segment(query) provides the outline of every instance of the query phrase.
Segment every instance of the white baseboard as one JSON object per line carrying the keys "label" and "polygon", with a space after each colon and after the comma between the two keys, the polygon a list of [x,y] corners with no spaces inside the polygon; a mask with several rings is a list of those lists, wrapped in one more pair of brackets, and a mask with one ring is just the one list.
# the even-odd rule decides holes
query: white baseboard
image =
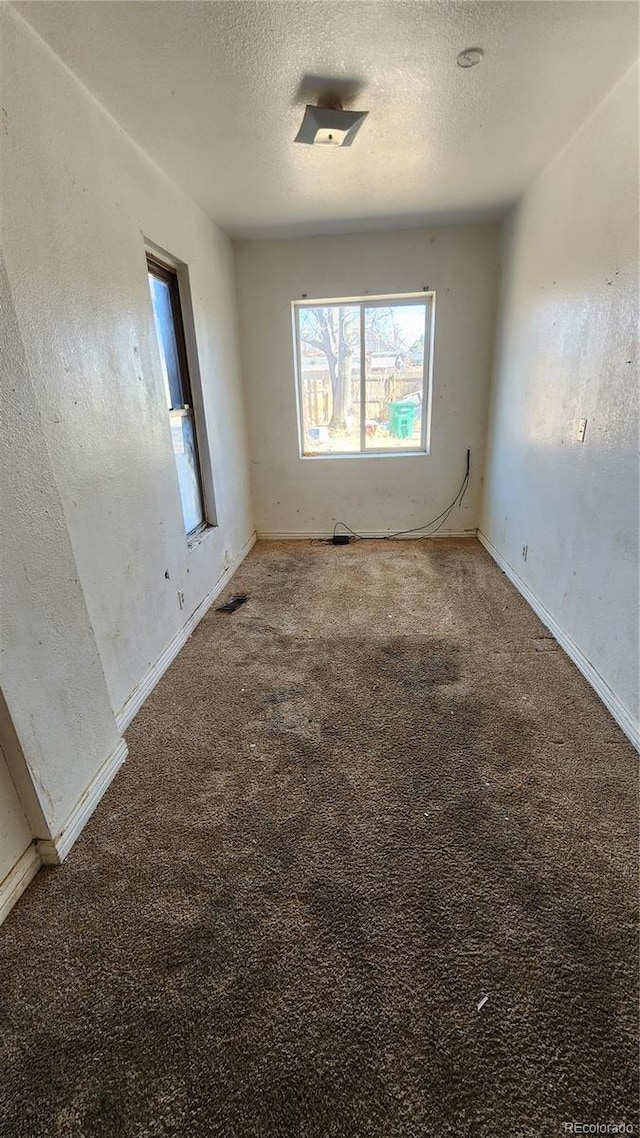
{"label": "white baseboard", "polygon": [[255,544],[258,535],[254,532],[235,559],[224,571],[211,590],[190,616],[184,626],[167,646],[128,698],[123,706],[115,715],[116,722],[119,732],[124,732],[195,629],[205,614],[226,586],[229,580]]}
{"label": "white baseboard", "polygon": [[9,873],[0,883],[0,925],[37,873],[43,863],[35,843],[33,841],[20,857]]}
{"label": "white baseboard", "polygon": [[[315,532],[309,531],[307,532],[260,532],[256,535],[258,540],[275,541],[325,539],[331,536],[331,531]],[[411,533],[401,535],[403,540],[410,540],[430,538],[476,538],[476,528],[463,531],[439,531],[435,533]],[[367,538],[376,538],[383,539],[390,536],[394,531],[383,532],[377,531],[359,530],[358,535]],[[339,533],[349,533],[345,529],[340,529]]]}
{"label": "white baseboard", "polygon": [[580,649],[563,630],[556,620],[513,568],[495,548],[479,529],[476,537],[546,626],[592,687],[612,716],[636,749],[640,751],[640,726]]}
{"label": "white baseboard", "polygon": [[60,833],[54,839],[38,839],[37,844],[38,852],[43,863],[47,865],[59,865],[65,858],[125,760],[128,752],[126,742],[121,739],[118,745],[103,764],[73,809]]}

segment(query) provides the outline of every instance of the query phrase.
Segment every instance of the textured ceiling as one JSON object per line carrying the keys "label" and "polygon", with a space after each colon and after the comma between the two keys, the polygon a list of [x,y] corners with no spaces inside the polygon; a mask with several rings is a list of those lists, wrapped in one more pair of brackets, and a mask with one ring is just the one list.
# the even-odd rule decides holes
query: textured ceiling
{"label": "textured ceiling", "polygon": [[[335,231],[501,214],[570,136],[637,55],[638,10],[634,2],[432,2],[428,0],[233,0],[205,2],[92,2],[58,0],[14,5],[139,144],[231,234],[245,236]],[[293,145],[305,105],[325,86],[343,89],[345,105],[371,112],[351,149]],[[480,66],[462,71],[454,62],[460,49],[480,45],[486,54]]]}

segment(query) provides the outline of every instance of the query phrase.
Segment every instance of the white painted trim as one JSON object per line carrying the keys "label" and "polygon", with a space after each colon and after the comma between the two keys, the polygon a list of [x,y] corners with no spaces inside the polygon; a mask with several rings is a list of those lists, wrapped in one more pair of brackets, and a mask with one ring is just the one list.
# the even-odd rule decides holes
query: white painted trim
{"label": "white painted trim", "polygon": [[103,764],[76,804],[59,834],[54,839],[38,839],[37,846],[42,862],[47,865],[59,865],[66,857],[84,827],[127,757],[128,749],[125,741],[121,740]]}
{"label": "white painted trim", "polygon": [[[272,541],[326,539],[331,536],[331,531],[321,532],[260,532],[257,536],[258,540]],[[433,533],[411,533],[402,535],[402,540],[409,540],[429,538],[476,538],[476,528],[464,531],[440,531]],[[362,537],[383,539],[394,531],[385,532],[361,530],[357,532]],[[338,532],[348,535],[348,531],[342,529]]]}
{"label": "white painted trim", "polygon": [[22,854],[16,863],[0,884],[0,925],[2,923],[41,867],[42,861],[35,843],[33,841]]}
{"label": "white painted trim", "polygon": [[586,679],[635,748],[640,751],[640,726],[580,649],[561,627],[556,620],[513,568],[490,542],[482,532],[478,530],[478,539],[515,587],[533,609]]}
{"label": "white painted trim", "polygon": [[418,300],[425,300],[425,298],[435,298],[436,294],[435,290],[428,289],[419,291],[385,294],[364,294],[348,297],[324,297],[318,298],[314,296],[301,298],[291,302],[292,307],[299,308],[332,305],[354,306],[358,304],[373,304],[384,301],[395,301],[399,307],[402,304],[410,305]]}
{"label": "white painted trim", "polygon": [[124,732],[195,629],[208,610],[226,586],[228,581],[248,554],[257,540],[255,531],[235,559],[224,571],[211,590],[193,612],[183,627],[167,646],[128,698],[123,706],[115,715],[116,722],[119,732]]}

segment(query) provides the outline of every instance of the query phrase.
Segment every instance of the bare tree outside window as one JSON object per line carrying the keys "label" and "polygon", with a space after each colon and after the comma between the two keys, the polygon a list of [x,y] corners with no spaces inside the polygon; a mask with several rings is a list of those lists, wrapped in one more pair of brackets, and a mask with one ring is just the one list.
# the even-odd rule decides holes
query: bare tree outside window
{"label": "bare tree outside window", "polygon": [[351,381],[354,352],[360,337],[359,308],[334,305],[300,310],[300,337],[305,344],[322,352],[326,360],[331,386],[331,417],[329,423],[329,433],[335,435],[345,431],[353,409],[353,395]]}
{"label": "bare tree outside window", "polygon": [[431,369],[431,340],[434,294],[426,293],[417,295],[320,303],[294,303],[300,422],[301,453],[308,455],[426,451],[428,436],[429,388]]}

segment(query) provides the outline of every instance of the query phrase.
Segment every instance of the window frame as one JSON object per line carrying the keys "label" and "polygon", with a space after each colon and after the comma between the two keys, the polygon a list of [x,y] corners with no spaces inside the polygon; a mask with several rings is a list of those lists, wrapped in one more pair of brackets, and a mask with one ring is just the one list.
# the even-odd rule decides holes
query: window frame
{"label": "window frame", "polygon": [[[291,309],[299,456],[300,460],[355,459],[374,457],[410,457],[429,455],[431,442],[431,430],[435,327],[436,290],[424,289],[418,292],[391,294],[360,295],[355,297],[313,298],[305,297],[291,302]],[[316,308],[324,306],[358,307],[360,311],[360,449],[356,451],[336,451],[316,454],[304,453],[304,431],[300,321],[300,311],[306,308]],[[390,448],[366,447],[366,377],[363,372],[365,357],[365,330],[364,309],[371,307],[390,307],[415,305],[416,301],[423,301],[426,311],[423,356],[423,408],[420,443],[418,447]]]}
{"label": "window frame", "polygon": [[[185,535],[188,547],[197,544],[205,533],[216,525],[212,494],[205,475],[205,464],[208,460],[208,449],[206,445],[206,432],[203,428],[203,416],[197,394],[194,400],[193,372],[197,381],[199,377],[194,345],[189,343],[194,337],[192,313],[186,306],[190,299],[190,290],[185,265],[146,242],[145,251],[147,274],[155,276],[168,285],[178,361],[178,366],[183,402],[180,407],[167,408],[170,424],[173,417],[188,417],[192,420],[197,480],[202,510],[202,521]],[[157,339],[152,303],[152,318]],[[203,435],[205,442],[202,446]]]}

